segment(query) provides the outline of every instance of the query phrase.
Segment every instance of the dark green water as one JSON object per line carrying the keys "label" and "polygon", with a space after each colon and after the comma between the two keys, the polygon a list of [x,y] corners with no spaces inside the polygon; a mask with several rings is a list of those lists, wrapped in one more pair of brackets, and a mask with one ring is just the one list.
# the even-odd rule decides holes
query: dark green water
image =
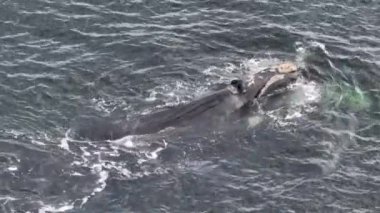
{"label": "dark green water", "polygon": [[[379,0],[275,1],[260,0],[244,1],[188,0],[134,1],[2,0],[0,6],[0,212],[346,212],[380,212],[380,206],[380,4]],[[136,116],[199,97],[215,85],[229,81],[245,72],[256,70],[282,60],[292,60],[305,69],[304,77],[289,88],[290,92],[267,109],[256,113],[244,122],[233,123],[229,126],[201,130],[183,129],[169,129],[156,134],[126,137],[117,141],[75,141],[66,136],[74,121],[82,116],[90,116],[118,118]]]}

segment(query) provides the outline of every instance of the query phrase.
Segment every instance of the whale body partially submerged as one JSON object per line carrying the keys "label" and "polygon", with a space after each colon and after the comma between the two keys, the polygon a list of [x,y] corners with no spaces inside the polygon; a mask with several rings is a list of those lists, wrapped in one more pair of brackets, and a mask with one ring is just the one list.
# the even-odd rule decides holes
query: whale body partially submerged
{"label": "whale body partially submerged", "polygon": [[254,74],[246,79],[236,79],[232,81],[222,89],[216,91],[188,103],[172,107],[128,121],[123,120],[115,121],[105,121],[101,119],[97,121],[92,121],[74,130],[75,134],[75,138],[95,140],[113,140],[121,138],[128,135],[133,135],[152,134],[169,127],[173,127],[202,124],[204,126],[209,123],[216,122],[222,118],[226,118],[240,110],[254,101],[271,93],[275,90],[285,86],[297,79],[299,72],[298,68],[294,63],[286,62],[263,70]]}

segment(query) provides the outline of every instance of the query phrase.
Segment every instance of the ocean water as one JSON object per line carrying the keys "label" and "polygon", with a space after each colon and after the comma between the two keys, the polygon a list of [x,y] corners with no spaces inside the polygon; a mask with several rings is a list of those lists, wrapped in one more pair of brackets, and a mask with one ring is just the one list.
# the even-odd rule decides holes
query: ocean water
{"label": "ocean water", "polygon": [[[0,8],[0,212],[275,212],[380,212],[380,2],[376,0],[309,0],[249,0],[226,1],[206,0],[165,0],[159,1],[137,0],[92,1],[82,0],[1,0]],[[244,121],[221,127],[194,131],[189,128],[171,128],[152,135],[130,136],[114,141],[77,141],[68,136],[74,121],[84,116],[126,119],[197,98],[214,86],[283,60],[294,61],[305,70],[302,77],[271,102],[270,106],[254,112]]]}

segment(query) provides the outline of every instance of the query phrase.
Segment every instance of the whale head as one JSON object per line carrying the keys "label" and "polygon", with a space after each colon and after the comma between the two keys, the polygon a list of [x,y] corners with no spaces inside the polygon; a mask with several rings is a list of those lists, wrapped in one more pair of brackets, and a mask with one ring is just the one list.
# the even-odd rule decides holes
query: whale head
{"label": "whale head", "polygon": [[279,64],[270,68],[266,69],[254,74],[247,82],[245,87],[245,93],[248,100],[253,100],[267,95],[280,88],[283,88],[287,86],[298,78],[300,70],[294,63],[288,62],[283,63]]}

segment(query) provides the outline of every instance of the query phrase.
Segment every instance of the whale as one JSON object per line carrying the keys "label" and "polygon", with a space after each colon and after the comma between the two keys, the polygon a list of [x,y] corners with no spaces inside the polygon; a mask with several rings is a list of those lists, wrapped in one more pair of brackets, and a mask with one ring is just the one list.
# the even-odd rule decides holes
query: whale
{"label": "whale", "polygon": [[150,114],[139,116],[133,119],[125,120],[111,120],[105,121],[104,119],[92,120],[85,124],[76,128],[74,137],[78,139],[101,140],[115,140],[130,135],[138,135],[153,134],[170,127],[197,126],[197,125],[208,126],[212,126],[213,123],[217,123],[222,119],[226,120],[230,117],[237,115],[242,109],[246,109],[253,103],[270,94],[276,90],[285,87],[298,78],[300,70],[293,62],[283,62],[264,69],[247,76],[241,79],[234,79],[227,84],[222,88],[218,90],[210,92],[201,97],[187,103],[159,110]]}

